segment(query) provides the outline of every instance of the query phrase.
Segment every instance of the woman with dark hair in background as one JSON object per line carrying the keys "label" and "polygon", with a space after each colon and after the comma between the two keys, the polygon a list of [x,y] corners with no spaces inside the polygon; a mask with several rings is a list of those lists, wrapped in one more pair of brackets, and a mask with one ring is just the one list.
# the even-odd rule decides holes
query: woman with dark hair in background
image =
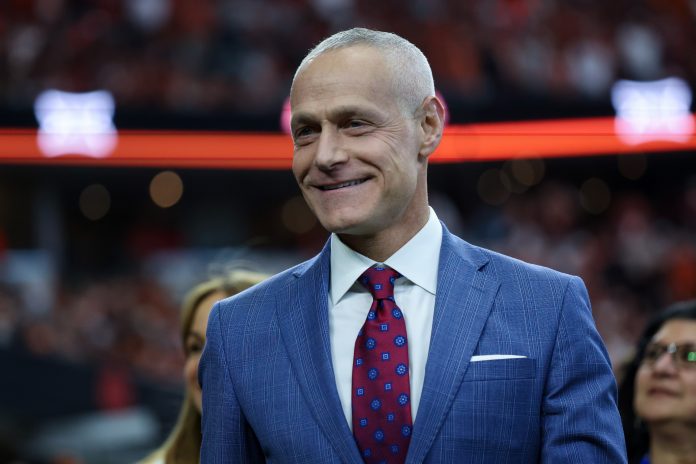
{"label": "woman with dark hair in background", "polygon": [[646,328],[639,342],[635,357],[627,367],[619,392],[619,403],[628,451],[629,464],[678,464],[696,463],[696,300],[674,304],[653,318]]}
{"label": "woman with dark hair in background", "polygon": [[245,271],[234,271],[228,277],[212,279],[200,284],[191,290],[184,299],[181,316],[181,335],[186,359],[184,369],[184,376],[186,391],[177,422],[165,443],[141,462],[141,464],[194,464],[199,462],[201,439],[201,421],[202,395],[197,376],[199,359],[204,346],[208,316],[215,302],[238,293],[264,280],[268,275]]}

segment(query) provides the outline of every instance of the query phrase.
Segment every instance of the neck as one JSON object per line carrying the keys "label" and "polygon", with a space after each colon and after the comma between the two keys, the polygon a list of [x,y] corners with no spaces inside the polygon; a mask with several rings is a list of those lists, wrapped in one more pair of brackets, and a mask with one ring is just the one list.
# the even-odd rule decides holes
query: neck
{"label": "neck", "polygon": [[650,460],[651,464],[696,464],[696,440],[693,439],[696,435],[693,427],[685,427],[682,425],[671,424],[664,426],[653,426],[650,430]]}
{"label": "neck", "polygon": [[377,233],[369,235],[360,235],[338,234],[342,241],[353,250],[377,262],[384,262],[416,235],[427,223],[429,216],[429,209],[426,202],[424,207],[402,223],[410,225],[407,227],[395,227],[377,232]]}

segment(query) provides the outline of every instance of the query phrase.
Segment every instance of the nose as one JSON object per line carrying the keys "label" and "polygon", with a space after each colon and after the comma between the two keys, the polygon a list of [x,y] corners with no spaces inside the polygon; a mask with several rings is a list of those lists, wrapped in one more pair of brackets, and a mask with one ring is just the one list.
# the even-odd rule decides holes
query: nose
{"label": "nose", "polygon": [[329,127],[324,127],[321,132],[317,145],[317,149],[314,161],[315,164],[320,170],[327,171],[334,169],[339,165],[346,162],[347,155],[342,143],[340,135],[335,128]]}
{"label": "nose", "polygon": [[674,354],[667,352],[663,352],[656,360],[653,366],[653,372],[664,375],[669,375],[673,374],[677,372],[677,368],[675,364]]}

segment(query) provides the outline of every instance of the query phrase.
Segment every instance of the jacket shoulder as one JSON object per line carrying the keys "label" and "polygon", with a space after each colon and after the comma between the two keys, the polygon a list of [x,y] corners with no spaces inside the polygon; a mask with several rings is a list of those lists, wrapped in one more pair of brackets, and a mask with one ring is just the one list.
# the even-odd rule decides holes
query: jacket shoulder
{"label": "jacket shoulder", "polygon": [[220,301],[218,305],[219,309],[219,316],[223,319],[240,316],[245,317],[247,312],[259,308],[263,308],[267,310],[274,307],[279,296],[285,293],[288,287],[294,284],[299,276],[316,263],[317,257],[311,259],[280,272],[257,284],[239,293],[226,298]]}
{"label": "jacket shoulder", "polygon": [[481,270],[495,274],[501,282],[522,280],[534,282],[554,282],[562,285],[579,278],[547,267],[523,261],[508,255],[479,246],[471,244],[463,239],[448,233],[445,242],[450,247],[466,261],[474,264]]}

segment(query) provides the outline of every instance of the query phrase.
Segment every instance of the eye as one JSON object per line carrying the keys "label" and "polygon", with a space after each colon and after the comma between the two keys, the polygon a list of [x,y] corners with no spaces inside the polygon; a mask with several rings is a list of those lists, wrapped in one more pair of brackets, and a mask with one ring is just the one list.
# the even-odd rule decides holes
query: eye
{"label": "eye", "polygon": [[666,347],[656,344],[651,344],[646,347],[644,355],[644,361],[650,363],[654,363],[662,354],[666,352]]}
{"label": "eye", "polygon": [[361,119],[348,119],[343,125],[344,130],[347,130],[349,134],[356,135],[360,135],[364,133],[372,127],[372,125],[366,121]]}
{"label": "eye", "polygon": [[293,138],[296,143],[306,142],[316,132],[314,128],[310,126],[300,126],[293,131]]}
{"label": "eye", "polygon": [[201,341],[196,339],[191,339],[187,341],[186,346],[186,351],[188,355],[201,353],[205,344]]}
{"label": "eye", "polygon": [[680,361],[684,363],[689,365],[696,366],[696,346],[692,344],[686,344],[677,348],[677,356]]}

